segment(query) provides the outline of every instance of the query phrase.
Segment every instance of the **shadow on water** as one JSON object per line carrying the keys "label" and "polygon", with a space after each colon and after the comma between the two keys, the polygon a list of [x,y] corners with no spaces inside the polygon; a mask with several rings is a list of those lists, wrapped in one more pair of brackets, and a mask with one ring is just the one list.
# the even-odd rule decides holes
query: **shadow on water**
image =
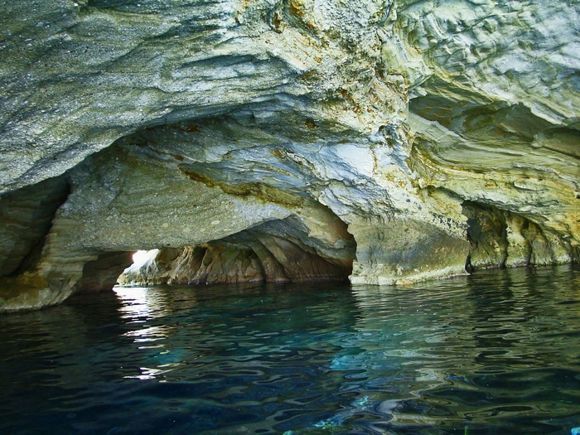
{"label": "shadow on water", "polygon": [[117,288],[114,293],[75,297],[64,305],[41,311],[0,317],[0,338],[4,346],[0,355],[0,433],[316,433],[569,433],[571,427],[580,426],[580,336],[578,271],[568,267],[480,272],[472,276],[421,284],[408,288],[350,287],[336,284],[191,288]]}

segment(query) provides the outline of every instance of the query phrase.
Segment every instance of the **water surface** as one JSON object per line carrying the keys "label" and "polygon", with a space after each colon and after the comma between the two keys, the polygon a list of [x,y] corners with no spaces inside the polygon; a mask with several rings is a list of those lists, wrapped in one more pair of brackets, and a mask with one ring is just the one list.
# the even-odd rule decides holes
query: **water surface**
{"label": "water surface", "polygon": [[333,285],[299,285],[272,287],[150,288],[118,288],[112,293],[76,297],[66,304],[43,311],[0,316],[0,433],[94,434],[299,433],[568,433],[580,424],[580,311],[579,272],[567,267],[530,270],[492,271],[455,279],[426,283],[410,288],[350,287]]}

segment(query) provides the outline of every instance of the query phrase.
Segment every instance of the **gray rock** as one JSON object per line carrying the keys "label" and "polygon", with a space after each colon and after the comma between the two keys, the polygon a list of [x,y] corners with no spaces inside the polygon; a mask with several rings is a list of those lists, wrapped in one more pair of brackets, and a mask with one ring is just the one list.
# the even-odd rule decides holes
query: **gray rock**
{"label": "gray rock", "polygon": [[572,2],[409,1],[275,0],[147,0],[118,2],[106,0],[40,2],[23,0],[6,4],[0,12],[0,194],[0,310],[35,308],[61,302],[74,292],[108,289],[136,250],[161,249],[155,262],[125,272],[122,282],[204,283],[350,278],[353,283],[402,285],[419,280],[465,273],[466,269],[566,262],[578,259],[579,113],[577,11]]}

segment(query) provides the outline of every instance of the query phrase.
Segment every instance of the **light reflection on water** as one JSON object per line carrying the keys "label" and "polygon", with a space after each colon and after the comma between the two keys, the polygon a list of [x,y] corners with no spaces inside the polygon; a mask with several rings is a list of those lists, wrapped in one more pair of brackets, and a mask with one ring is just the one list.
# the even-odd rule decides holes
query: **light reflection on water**
{"label": "light reflection on water", "polygon": [[77,298],[58,308],[0,317],[0,338],[4,346],[0,358],[0,433],[8,433],[270,433],[418,433],[569,433],[571,427],[580,426],[580,302],[578,272],[568,267],[542,269],[486,272],[470,277],[421,284],[412,288],[340,287],[329,285],[297,285],[277,287],[144,288],[116,288],[114,293]]}
{"label": "light reflection on water", "polygon": [[[139,367],[140,374],[123,376],[126,379],[152,380],[157,379],[161,382],[165,382],[164,375],[184,365],[183,357],[184,352],[167,348],[168,340],[175,332],[175,326],[165,325],[157,325],[128,331],[122,335],[131,338],[139,350],[148,351],[153,350],[156,354],[155,365],[148,367]],[[171,312],[167,308],[167,300],[164,292],[152,291],[148,288],[142,287],[115,287],[114,292],[122,303],[118,310],[122,318],[130,323],[144,323],[151,319],[163,317]],[[196,303],[194,295],[188,295],[188,307]]]}

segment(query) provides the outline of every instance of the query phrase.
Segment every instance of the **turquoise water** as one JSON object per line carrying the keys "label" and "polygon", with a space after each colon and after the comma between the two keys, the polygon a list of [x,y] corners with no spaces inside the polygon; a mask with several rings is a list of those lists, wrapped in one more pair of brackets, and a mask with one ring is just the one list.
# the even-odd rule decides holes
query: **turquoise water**
{"label": "turquoise water", "polygon": [[580,424],[580,273],[569,267],[543,269],[481,272],[473,276],[426,283],[407,289],[326,285],[232,288],[120,288],[108,294],[80,296],[57,308],[0,317],[0,433],[100,434],[285,433],[483,433],[568,433]]}

